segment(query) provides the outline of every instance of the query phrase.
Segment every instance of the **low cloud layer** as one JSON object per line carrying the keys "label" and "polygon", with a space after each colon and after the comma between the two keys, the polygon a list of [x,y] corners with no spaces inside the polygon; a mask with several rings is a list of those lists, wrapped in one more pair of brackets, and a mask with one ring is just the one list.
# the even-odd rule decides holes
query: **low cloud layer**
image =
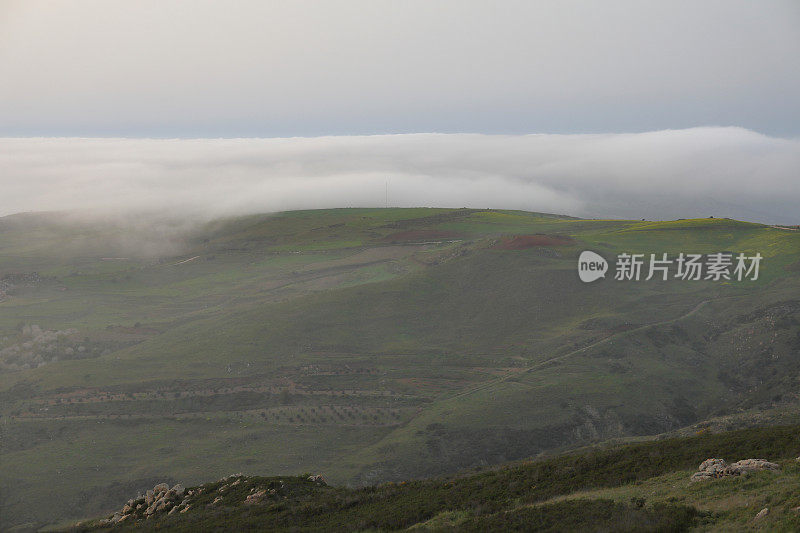
{"label": "low cloud layer", "polygon": [[119,212],[154,210],[167,214],[201,214],[209,218],[224,215],[309,208],[386,205],[386,189],[390,206],[435,206],[521,209],[593,217],[665,219],[714,215],[770,223],[800,224],[800,140],[773,138],[738,128],[698,128],[629,134],[571,135],[521,135],[427,134],[308,138],[163,140],[149,139],[0,138],[1,216],[19,212],[86,209]]}

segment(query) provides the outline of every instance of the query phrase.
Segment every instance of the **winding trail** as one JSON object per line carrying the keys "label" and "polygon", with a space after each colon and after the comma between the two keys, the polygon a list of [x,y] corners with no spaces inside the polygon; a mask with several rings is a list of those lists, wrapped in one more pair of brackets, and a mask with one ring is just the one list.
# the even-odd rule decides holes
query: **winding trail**
{"label": "winding trail", "polygon": [[561,355],[552,357],[520,370],[510,372],[502,376],[485,382],[475,387],[458,393],[442,400],[447,401],[470,395],[485,390],[519,375],[531,373],[552,363],[561,361],[613,340],[629,334],[657,326],[665,325],[677,322],[696,314],[703,306],[712,301],[712,299],[707,299],[700,302],[686,313],[671,319],[647,324],[613,334],[580,348]]}

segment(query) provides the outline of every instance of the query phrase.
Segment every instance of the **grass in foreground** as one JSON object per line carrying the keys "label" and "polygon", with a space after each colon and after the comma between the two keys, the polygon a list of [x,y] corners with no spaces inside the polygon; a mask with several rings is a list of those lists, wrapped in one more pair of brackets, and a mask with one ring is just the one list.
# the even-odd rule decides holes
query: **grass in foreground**
{"label": "grass in foreground", "polygon": [[[791,510],[800,503],[795,488],[800,480],[800,466],[792,459],[800,450],[800,425],[752,429],[589,450],[462,476],[385,484],[359,489],[323,486],[301,477],[270,478],[237,476],[189,489],[198,492],[188,512],[120,524],[123,530],[140,528],[173,531],[223,530],[316,531],[390,531],[411,528],[422,530],[635,531],[735,530],[749,527],[760,509],[767,506],[774,511],[759,521],[773,530],[793,531],[800,526],[800,518]],[[688,477],[699,462],[709,457],[745,458],[760,457],[781,461],[782,472],[758,472],[745,477],[690,483]],[[244,503],[249,495],[267,487],[271,495],[257,505]],[[98,527],[95,521],[76,528],[88,531]]]}

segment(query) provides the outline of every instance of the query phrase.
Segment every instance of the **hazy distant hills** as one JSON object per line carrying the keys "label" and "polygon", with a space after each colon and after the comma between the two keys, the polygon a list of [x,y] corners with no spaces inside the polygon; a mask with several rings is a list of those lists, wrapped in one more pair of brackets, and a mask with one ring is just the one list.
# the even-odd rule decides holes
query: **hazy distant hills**
{"label": "hazy distant hills", "polygon": [[[0,219],[0,392],[2,411],[2,527],[37,525],[101,514],[160,481],[195,484],[238,472],[254,475],[294,475],[306,471],[323,473],[330,483],[358,485],[451,473],[609,440],[683,431],[699,423],[718,428],[796,420],[800,363],[800,232],[725,219],[684,220],[668,222],[594,220],[512,211],[453,209],[335,209],[204,221],[89,218],[67,214],[21,215]],[[577,256],[590,249],[611,261],[620,253],[759,253],[764,257],[758,281],[614,280],[614,272],[588,285],[577,278]]]}

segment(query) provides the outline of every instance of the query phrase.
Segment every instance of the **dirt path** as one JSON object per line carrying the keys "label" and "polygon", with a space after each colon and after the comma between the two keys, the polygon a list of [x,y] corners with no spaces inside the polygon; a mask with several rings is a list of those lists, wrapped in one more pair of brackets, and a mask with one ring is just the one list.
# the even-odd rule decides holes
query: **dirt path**
{"label": "dirt path", "polygon": [[544,367],[554,362],[558,362],[581,353],[598,346],[612,341],[624,335],[626,335],[649,328],[674,323],[689,317],[695,314],[704,306],[712,300],[707,298],[699,303],[686,313],[675,318],[667,320],[651,323],[610,335],[583,347],[561,355],[555,356],[527,367],[521,370],[510,372],[498,378],[483,383],[473,388],[461,392],[447,398],[444,400],[451,400],[485,390],[519,375],[532,372]]}

